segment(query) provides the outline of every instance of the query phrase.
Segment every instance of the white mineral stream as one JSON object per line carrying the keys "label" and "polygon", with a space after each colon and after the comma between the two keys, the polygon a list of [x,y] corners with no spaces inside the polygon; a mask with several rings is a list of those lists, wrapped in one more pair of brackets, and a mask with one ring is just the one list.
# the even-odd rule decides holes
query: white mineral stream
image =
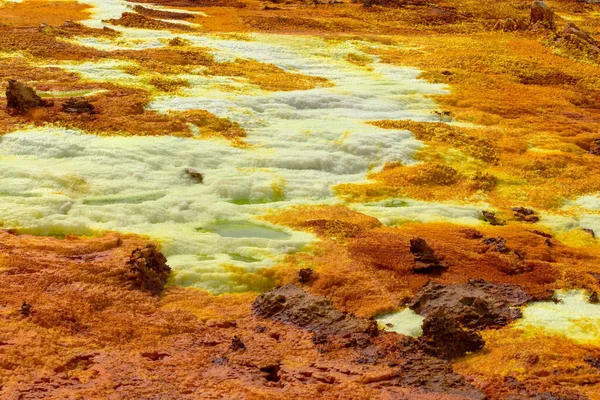
{"label": "white mineral stream", "polygon": [[[147,108],[158,111],[202,109],[240,123],[247,131],[250,148],[238,149],[223,140],[203,140],[168,137],[100,137],[58,127],[34,128],[13,132],[0,138],[0,221],[4,227],[18,227],[29,233],[44,235],[85,234],[109,230],[147,235],[161,242],[170,266],[174,269],[172,283],[206,289],[214,293],[249,290],[242,275],[233,280],[232,274],[243,275],[271,265],[314,240],[313,235],[267,224],[256,218],[271,210],[302,204],[333,204],[341,201],[332,194],[334,184],[365,181],[367,173],[390,161],[400,161],[406,165],[414,163],[413,154],[424,145],[408,131],[378,129],[365,121],[391,119],[435,120],[435,103],[425,95],[445,92],[443,87],[418,79],[419,70],[385,65],[374,58],[371,69],[349,63],[344,58],[349,52],[365,55],[358,48],[366,43],[354,41],[329,41],[313,37],[255,34],[240,38],[233,35],[185,34],[110,26],[124,34],[116,39],[78,38],[77,43],[102,49],[139,49],[165,46],[167,40],[177,36],[210,50],[219,61],[245,58],[276,65],[288,71],[327,78],[335,86],[288,92],[268,92],[238,78],[202,76],[200,68],[197,74],[182,75],[192,86],[176,95],[156,97]],[[427,203],[408,200],[391,200],[383,203],[354,205],[355,209],[381,219],[385,223],[443,220],[477,224],[477,207]],[[127,74],[122,61],[108,60],[96,63],[60,62],[59,67],[79,73],[88,81],[111,81],[134,86],[148,86],[147,76]],[[81,0],[95,6],[89,26],[98,27],[108,25],[101,21],[118,17],[130,7],[122,0]],[[196,168],[206,176],[202,185],[185,175],[184,168]],[[238,93],[223,89],[223,83],[240,88]],[[225,266],[236,265],[241,272],[233,272]]]}

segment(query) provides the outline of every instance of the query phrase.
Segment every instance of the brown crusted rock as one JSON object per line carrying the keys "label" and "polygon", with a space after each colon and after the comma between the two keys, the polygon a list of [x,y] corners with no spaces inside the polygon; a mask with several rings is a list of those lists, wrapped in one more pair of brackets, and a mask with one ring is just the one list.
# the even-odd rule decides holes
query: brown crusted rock
{"label": "brown crusted rock", "polygon": [[485,238],[483,241],[484,244],[488,246],[491,251],[493,251],[501,253],[509,253],[510,251],[506,245],[506,241],[505,239],[501,237],[496,237],[498,238]]}
{"label": "brown crusted rock", "polygon": [[549,29],[555,29],[554,17],[554,13],[548,6],[544,1],[539,0],[535,0],[531,5],[530,9],[530,23],[533,25],[542,26]]}
{"label": "brown crusted rock", "polygon": [[428,245],[424,239],[420,238],[415,238],[410,240],[410,250],[414,257],[415,264],[413,268],[414,271],[419,273],[438,272],[441,270],[447,269],[442,257],[436,255],[433,249]]}
{"label": "brown crusted rock", "polygon": [[535,223],[539,221],[539,217],[536,215],[534,210],[523,207],[514,207],[510,209],[514,212],[514,215],[517,219],[521,221]]}
{"label": "brown crusted rock", "polygon": [[7,103],[7,108],[12,109],[18,112],[23,112],[35,107],[52,106],[51,102],[44,100],[36,93],[34,89],[15,80],[12,79],[8,81],[8,86],[6,91]]}
{"label": "brown crusted rock", "polygon": [[409,346],[398,365],[398,368],[390,378],[390,383],[386,382],[386,386],[415,387],[429,392],[442,394],[451,396],[453,398],[481,400],[488,398],[481,391],[474,387],[462,376],[456,373],[448,362],[424,353],[424,352],[416,348]]}
{"label": "brown crusted rock", "polygon": [[303,268],[298,271],[298,273],[299,281],[304,284],[307,283],[312,280],[314,275],[314,271],[312,269],[308,268]]}
{"label": "brown crusted rock", "polygon": [[483,211],[481,213],[483,220],[489,223],[493,226],[501,226],[505,224],[505,223],[496,217],[495,212]]}
{"label": "brown crusted rock", "polygon": [[593,155],[600,156],[600,138],[597,138],[592,141],[589,147],[588,153]]}
{"label": "brown crusted rock", "polygon": [[469,282],[444,285],[432,282],[428,283],[419,290],[409,305],[409,307],[419,314],[426,317],[442,307],[450,317],[466,327],[474,329],[497,328],[504,326],[521,316],[520,310],[513,307],[522,305],[531,300],[530,296],[518,285],[510,284],[497,284],[483,280],[470,280]]}
{"label": "brown crusted rock", "polygon": [[203,183],[204,178],[204,174],[201,172],[195,169],[191,168],[187,168],[184,170],[187,175],[188,175],[199,183]]}
{"label": "brown crusted rock", "polygon": [[27,317],[31,316],[33,307],[25,301],[24,300],[19,310],[20,314],[26,317]]}
{"label": "brown crusted rock", "polygon": [[485,342],[477,330],[464,327],[450,312],[443,307],[439,307],[426,317],[422,325],[423,334],[419,339],[422,349],[428,353],[440,358],[449,360],[462,356],[468,352],[477,351],[484,347]]}
{"label": "brown crusted rock", "polygon": [[376,322],[368,319],[358,318],[341,312],[334,307],[330,300],[319,296],[315,296],[292,284],[289,284],[265,293],[259,296],[252,306],[253,312],[256,316],[273,319],[287,324],[291,324],[318,333],[343,336],[354,333],[367,333],[375,337],[378,330]]}
{"label": "brown crusted rock", "polygon": [[82,97],[74,98],[70,98],[62,104],[62,111],[67,113],[71,113],[78,114],[87,113],[91,114],[95,113],[95,109],[93,105],[89,101]]}
{"label": "brown crusted rock", "polygon": [[232,338],[230,346],[230,349],[234,351],[242,351],[246,349],[246,347],[245,345],[239,336],[235,335]]}
{"label": "brown crusted rock", "polygon": [[171,269],[166,263],[166,259],[162,253],[158,251],[155,245],[150,244],[141,249],[137,249],[133,251],[128,264],[129,270],[128,277],[133,283],[136,288],[147,290],[155,294],[159,294],[163,289],[167,281]]}

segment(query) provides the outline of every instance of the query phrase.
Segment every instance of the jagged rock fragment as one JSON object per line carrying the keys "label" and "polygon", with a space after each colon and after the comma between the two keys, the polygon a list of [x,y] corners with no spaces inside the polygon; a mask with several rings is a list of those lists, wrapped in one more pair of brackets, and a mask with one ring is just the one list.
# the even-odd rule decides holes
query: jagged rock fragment
{"label": "jagged rock fragment", "polygon": [[438,272],[447,268],[443,260],[443,257],[437,256],[432,248],[428,245],[424,239],[420,238],[415,238],[410,240],[410,250],[414,257],[415,264],[413,268],[414,271],[419,273]]}
{"label": "jagged rock fragment", "polygon": [[246,347],[241,338],[236,335],[234,335],[231,342],[230,349],[234,351],[241,351],[246,349]]}
{"label": "jagged rock fragment", "polygon": [[423,333],[419,340],[423,350],[437,357],[444,359],[453,359],[462,356],[468,352],[477,351],[484,347],[485,342],[477,330],[463,326],[449,311],[443,307],[439,307],[426,317],[422,326]]}
{"label": "jagged rock fragment", "polygon": [[491,251],[493,251],[501,253],[507,253],[510,251],[506,245],[506,241],[505,239],[501,237],[496,237],[498,238],[487,238],[483,240],[483,243],[488,246]]}
{"label": "jagged rock fragment", "polygon": [[510,209],[514,212],[514,215],[517,219],[521,221],[535,223],[539,221],[539,217],[536,215],[534,210],[523,207],[514,207]]}
{"label": "jagged rock fragment", "polygon": [[308,268],[304,268],[299,270],[298,274],[299,278],[300,283],[307,283],[313,278],[314,272],[312,269]]}
{"label": "jagged rock fragment", "polygon": [[203,173],[195,169],[191,168],[186,168],[185,171],[185,173],[195,180],[200,183],[203,183],[204,175]]}
{"label": "jagged rock fragment", "polygon": [[137,249],[133,251],[128,264],[129,270],[128,277],[133,283],[135,287],[149,291],[155,294],[159,294],[163,289],[167,281],[171,269],[166,263],[166,259],[162,253],[158,251],[155,245],[150,244],[141,249]]}
{"label": "jagged rock fragment", "polygon": [[87,99],[80,97],[77,98],[73,97],[70,98],[62,104],[62,111],[66,113],[70,113],[79,114],[86,113],[91,114],[95,113],[95,108]]}
{"label": "jagged rock fragment", "polygon": [[593,155],[600,156],[600,138],[595,138],[591,143],[589,147],[588,153]]}
{"label": "jagged rock fragment", "polygon": [[25,316],[26,317],[31,316],[33,307],[25,301],[23,301],[19,311],[21,315]]}
{"label": "jagged rock fragment", "polygon": [[8,81],[8,86],[6,92],[7,104],[7,108],[14,110],[18,112],[23,112],[36,107],[44,107],[51,106],[52,103],[43,99],[36,93],[34,89],[15,80],[12,79]]}
{"label": "jagged rock fragment", "polygon": [[328,335],[338,335],[342,336],[354,333],[365,333],[375,336],[378,332],[377,323],[373,320],[355,317],[337,310],[329,300],[323,297],[315,296],[292,284],[289,284],[262,294],[255,301],[252,307],[254,315],[265,318],[270,318],[288,324],[292,324],[311,331]]}
{"label": "jagged rock fragment", "polygon": [[427,316],[435,312],[439,308],[446,310],[447,315],[470,329],[498,328],[504,326],[516,319],[521,317],[521,311],[515,307],[520,306],[531,300],[530,296],[518,285],[510,284],[498,284],[482,280],[469,280],[468,282],[445,285],[433,282],[429,282],[419,290],[408,306],[422,316]]}
{"label": "jagged rock fragment", "polygon": [[494,212],[484,211],[481,212],[481,213],[483,220],[489,223],[493,226],[501,226],[506,224],[502,221],[497,217],[496,216]]}

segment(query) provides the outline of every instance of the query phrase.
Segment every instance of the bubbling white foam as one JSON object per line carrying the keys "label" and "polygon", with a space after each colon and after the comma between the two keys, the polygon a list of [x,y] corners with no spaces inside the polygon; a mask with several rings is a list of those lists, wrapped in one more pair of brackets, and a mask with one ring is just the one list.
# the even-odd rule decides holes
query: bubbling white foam
{"label": "bubbling white foam", "polygon": [[[304,204],[338,204],[331,188],[337,184],[364,181],[366,174],[393,160],[411,165],[415,152],[423,146],[409,131],[381,129],[365,123],[370,120],[387,119],[430,120],[435,104],[426,95],[444,92],[444,88],[418,79],[419,70],[380,64],[376,58],[369,69],[346,62],[345,55],[359,52],[360,41],[334,42],[312,37],[252,34],[243,40],[222,36],[114,27],[123,35],[113,39],[79,38],[78,43],[104,50],[160,47],[177,35],[197,46],[209,49],[218,60],[250,59],[273,64],[287,71],[327,78],[334,86],[287,92],[268,92],[236,77],[206,77],[200,72],[179,76],[189,81],[192,86],[176,95],[156,97],[147,108],[160,112],[201,109],[240,123],[247,131],[250,148],[234,148],[222,139],[201,140],[166,137],[99,137],[56,127],[23,129],[0,138],[0,213],[4,226],[18,227],[35,234],[87,234],[95,231],[112,230],[142,234],[160,240],[174,272],[174,283],[202,288],[217,293],[252,289],[229,265],[233,265],[250,274],[270,265],[314,240],[313,235],[271,225],[256,218],[269,211]],[[57,66],[80,74],[87,80],[150,88],[147,76],[126,73],[133,64],[112,60],[93,62],[61,62]],[[118,17],[130,8],[121,0],[84,0],[93,6],[91,19],[84,22],[93,28],[107,25],[101,21]],[[394,210],[370,205],[356,208],[389,221],[409,220],[422,213],[425,205],[415,202]],[[429,209],[426,218],[474,218],[473,209],[437,206]],[[185,168],[198,169],[206,176],[202,185],[185,174]],[[243,89],[239,93],[223,89],[223,83]]]}

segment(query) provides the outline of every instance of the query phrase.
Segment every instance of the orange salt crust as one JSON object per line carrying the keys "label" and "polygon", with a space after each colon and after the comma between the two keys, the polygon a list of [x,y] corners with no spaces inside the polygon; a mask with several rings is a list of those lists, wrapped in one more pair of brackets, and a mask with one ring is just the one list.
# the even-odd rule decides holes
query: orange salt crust
{"label": "orange salt crust", "polygon": [[[427,200],[486,201],[499,208],[509,225],[477,227],[482,239],[471,228],[444,223],[408,224],[394,228],[343,206],[298,207],[264,216],[270,222],[316,233],[319,241],[273,268],[250,274],[235,270],[257,290],[269,290],[273,284],[297,283],[299,268],[313,268],[316,277],[302,288],[330,299],[338,309],[366,317],[397,309],[430,279],[442,283],[464,282],[472,278],[521,285],[529,294],[543,298],[557,288],[598,289],[600,246],[585,232],[570,232],[569,237],[583,236],[578,248],[540,234],[538,226],[511,220],[509,208],[518,205],[559,213],[564,199],[597,192],[600,187],[596,172],[599,160],[586,152],[600,130],[598,60],[592,55],[554,40],[553,34],[542,30],[507,33],[490,30],[498,19],[528,20],[528,2],[437,1],[428,3],[416,2],[399,8],[363,7],[359,4],[312,5],[300,2],[208,1],[164,0],[161,4],[204,11],[210,17],[196,17],[197,32],[262,32],[321,35],[329,40],[368,40],[363,50],[387,63],[422,68],[422,79],[449,85],[450,94],[433,96],[439,106],[440,122],[373,121],[379,128],[408,129],[428,145],[416,155],[424,164],[407,167],[394,162],[368,176],[374,182],[363,185],[338,185],[335,193],[347,201],[369,201],[401,196]],[[160,297],[132,288],[125,278],[127,260],[133,249],[145,246],[149,239],[113,234],[98,238],[41,238],[0,232],[0,320],[0,392],[3,398],[224,398],[371,398],[456,399],[463,397],[388,382],[398,374],[400,335],[385,333],[372,340],[386,355],[374,364],[357,362],[364,351],[337,337],[325,348],[313,343],[311,331],[252,316],[251,306],[258,293],[212,295],[199,290],[168,286]],[[181,42],[160,50],[102,52],[63,40],[81,35],[116,35],[110,31],[60,27],[65,20],[86,20],[86,7],[74,2],[25,1],[0,7],[0,48],[8,57],[0,58],[0,79],[16,78],[44,91],[108,90],[88,97],[100,114],[72,116],[59,112],[60,101],[52,108],[37,109],[19,117],[0,112],[1,134],[32,124],[54,123],[100,134],[191,136],[189,121],[200,127],[202,137],[221,137],[243,147],[245,132],[238,125],[202,110],[164,115],[143,110],[156,92],[173,92],[187,86],[175,76],[198,64],[208,67],[208,75],[230,76],[266,90],[302,90],[329,84],[326,80],[285,72],[276,67],[247,60],[219,64],[202,49],[191,49]],[[551,336],[527,334],[509,327],[482,333],[487,343],[483,350],[452,362],[456,369],[493,400],[522,394],[513,377],[529,392],[556,391],[565,399],[577,399],[573,392],[599,399],[598,372],[582,359],[588,355],[598,356],[598,348]],[[131,72],[147,75],[154,90],[83,81],[78,75],[42,65],[59,61],[95,61],[113,58],[132,62]],[[437,277],[414,273],[409,239],[422,237],[449,267]],[[550,2],[551,7],[593,35],[600,33],[600,20],[594,17],[600,6],[563,0]],[[505,238],[508,254],[495,252],[481,240],[499,237]],[[241,337],[247,351],[231,350],[232,334]],[[346,61],[368,68],[369,61],[359,54]],[[477,127],[449,126],[445,116]],[[20,313],[23,299],[33,307],[30,317]],[[141,24],[139,16],[127,16],[117,23]],[[143,19],[144,27],[163,28],[156,20]],[[274,366],[278,368],[279,382],[271,380]],[[40,31],[37,27],[43,21],[51,26]]]}
{"label": "orange salt crust", "polygon": [[[292,326],[252,316],[250,309],[255,293],[213,296],[197,290],[169,286],[160,297],[132,287],[127,278],[126,262],[133,249],[146,246],[147,240],[135,236],[111,234],[98,238],[67,237],[63,239],[20,236],[0,231],[0,274],[4,283],[0,295],[0,388],[3,398],[42,398],[46,399],[87,398],[93,399],[108,398],[133,399],[143,397],[175,398],[180,399],[234,397],[274,399],[309,398],[354,398],[358,394],[365,398],[395,398],[402,396],[424,400],[465,398],[416,388],[411,384],[396,385],[391,381],[399,374],[398,369],[386,363],[356,363],[364,350],[354,345],[347,346],[348,339],[332,337],[325,346],[312,343],[312,333]],[[383,358],[400,364],[403,359],[396,346],[399,334],[381,334],[368,345],[384,353]],[[244,343],[244,350],[230,348],[234,334]],[[29,306],[24,313],[23,301]],[[424,360],[420,368],[428,368]],[[451,368],[443,372],[451,375]]]}

